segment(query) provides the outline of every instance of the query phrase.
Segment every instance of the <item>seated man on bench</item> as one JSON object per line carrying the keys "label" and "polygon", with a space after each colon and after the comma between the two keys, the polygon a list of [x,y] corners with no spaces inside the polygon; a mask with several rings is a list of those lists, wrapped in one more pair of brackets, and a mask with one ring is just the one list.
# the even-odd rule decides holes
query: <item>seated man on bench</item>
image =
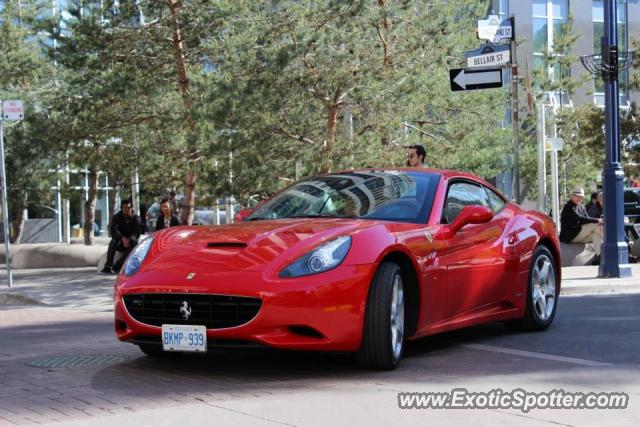
{"label": "seated man on bench", "polygon": [[[125,199],[121,203],[121,210],[113,216],[110,226],[111,241],[108,248],[106,262],[101,272],[104,274],[117,274],[121,268],[128,255],[138,243],[142,228],[142,223],[140,217],[134,213],[130,200]],[[125,253],[114,263],[114,259],[117,250]]]}
{"label": "seated man on bench", "polygon": [[582,203],[585,196],[583,188],[576,188],[572,193],[570,199],[563,208],[561,214],[561,229],[559,237],[560,241],[566,243],[592,243],[594,247],[596,254],[599,257],[601,249],[601,244],[603,240],[602,218],[593,218],[589,216],[584,205]]}

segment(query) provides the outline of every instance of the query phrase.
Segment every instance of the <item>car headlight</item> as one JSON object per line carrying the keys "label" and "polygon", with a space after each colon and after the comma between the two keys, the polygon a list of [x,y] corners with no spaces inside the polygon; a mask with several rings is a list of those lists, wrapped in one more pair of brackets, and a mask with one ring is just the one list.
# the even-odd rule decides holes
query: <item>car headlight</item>
{"label": "car headlight", "polygon": [[330,270],[338,266],[345,258],[351,246],[351,236],[342,236],[334,240],[324,244],[316,248],[291,264],[279,273],[279,277],[286,278],[297,277],[315,274]]}
{"label": "car headlight", "polygon": [[139,269],[147,254],[151,246],[153,241],[153,237],[147,237],[139,242],[127,260],[124,267],[124,275],[131,276],[135,274]]}

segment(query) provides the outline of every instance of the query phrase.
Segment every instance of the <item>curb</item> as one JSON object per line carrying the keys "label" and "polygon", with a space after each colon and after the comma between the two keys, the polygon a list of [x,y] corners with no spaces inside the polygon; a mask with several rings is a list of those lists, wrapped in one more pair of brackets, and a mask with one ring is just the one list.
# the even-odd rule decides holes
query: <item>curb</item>
{"label": "curb", "polygon": [[[21,244],[12,246],[11,250],[12,260],[12,268],[16,270],[23,269],[53,268],[96,267],[99,262],[101,257],[106,256],[107,246],[103,245],[86,246],[77,244],[65,245],[67,244]],[[5,260],[4,246],[0,247],[0,260],[3,264]]]}
{"label": "curb", "polygon": [[0,305],[7,305],[30,306],[47,306],[47,304],[29,297],[20,294],[8,293],[0,293]]}
{"label": "curb", "polygon": [[614,281],[609,283],[597,284],[570,284],[566,287],[563,283],[560,294],[561,296],[570,295],[606,295],[615,294],[636,293],[640,293],[640,283],[617,283]]}

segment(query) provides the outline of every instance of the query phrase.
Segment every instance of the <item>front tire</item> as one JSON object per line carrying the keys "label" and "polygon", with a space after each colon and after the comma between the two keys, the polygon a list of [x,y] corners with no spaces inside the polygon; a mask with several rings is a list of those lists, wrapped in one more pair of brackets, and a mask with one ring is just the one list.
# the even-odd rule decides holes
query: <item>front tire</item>
{"label": "front tire", "polygon": [[370,288],[365,311],[365,317],[362,344],[356,355],[356,359],[361,366],[372,369],[388,370],[397,368],[401,360],[404,348],[404,327],[405,323],[404,304],[404,291],[402,270],[396,263],[384,262],[378,267]]}
{"label": "front tire", "polygon": [[547,247],[540,245],[535,248],[530,267],[527,291],[527,299],[524,318],[513,320],[506,323],[507,326],[515,330],[530,331],[542,331],[547,329],[553,321],[555,316],[559,294],[559,284],[555,259]]}

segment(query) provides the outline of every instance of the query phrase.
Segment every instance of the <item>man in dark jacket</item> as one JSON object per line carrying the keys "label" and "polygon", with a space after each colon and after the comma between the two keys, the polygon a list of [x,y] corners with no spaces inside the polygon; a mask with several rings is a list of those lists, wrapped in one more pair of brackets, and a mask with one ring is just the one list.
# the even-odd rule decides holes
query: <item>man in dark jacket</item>
{"label": "man in dark jacket", "polygon": [[560,241],[567,243],[591,243],[595,246],[596,255],[600,254],[600,247],[603,240],[603,235],[602,226],[603,220],[600,218],[593,218],[588,215],[586,209],[582,203],[584,199],[584,190],[581,188],[576,188],[572,193],[570,200],[564,206],[561,213],[561,221]]}
{"label": "man in dark jacket", "polygon": [[[142,223],[139,216],[134,214],[130,200],[125,199],[121,203],[121,210],[112,217],[110,228],[111,240],[109,244],[105,265],[101,272],[105,274],[118,273],[127,257],[137,244],[142,230]],[[125,252],[114,265],[114,258],[117,251]]]}

